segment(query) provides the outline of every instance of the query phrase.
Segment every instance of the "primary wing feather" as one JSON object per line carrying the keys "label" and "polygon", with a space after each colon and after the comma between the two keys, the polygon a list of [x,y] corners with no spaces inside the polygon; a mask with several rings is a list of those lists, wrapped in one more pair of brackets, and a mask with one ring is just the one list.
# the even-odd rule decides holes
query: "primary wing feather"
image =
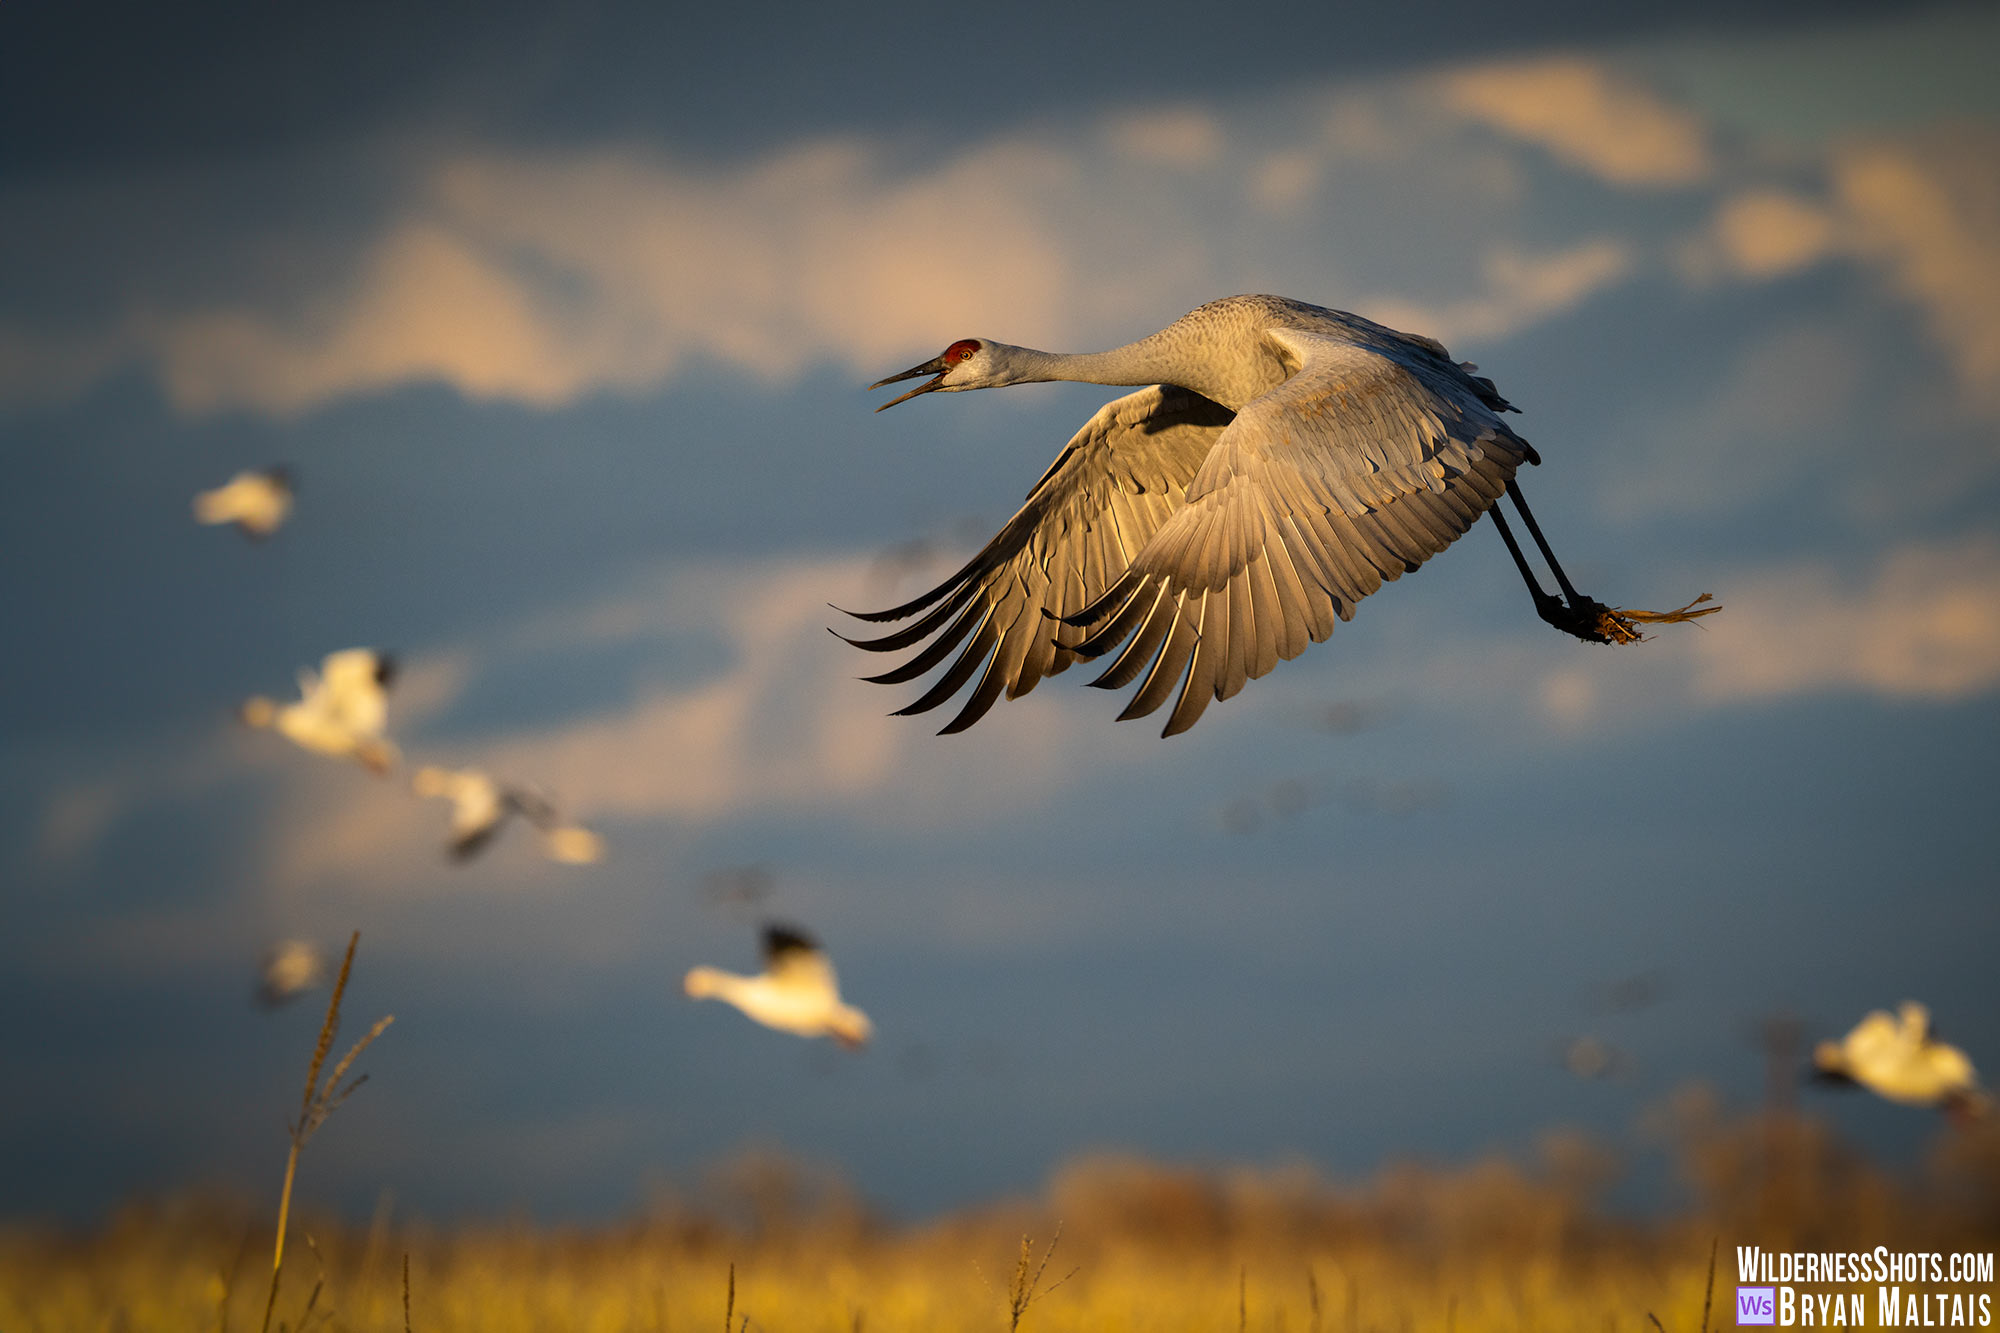
{"label": "primary wing feather", "polygon": [[1109,402],[1075,435],[1000,532],[959,571],[920,597],[887,611],[857,614],[861,620],[895,621],[925,613],[917,624],[875,639],[847,641],[870,651],[897,651],[937,635],[910,659],[870,680],[893,684],[917,678],[959,649],[958,657],[935,685],[902,713],[927,712],[955,694],[978,674],[978,682],[944,733],[958,732],[978,721],[1001,695],[1018,697],[1074,661],[1087,631],[1065,621],[1103,596],[1184,501],[1184,493],[1234,415],[1225,407],[1183,388],[1153,385]]}
{"label": "primary wing feather", "polygon": [[1266,335],[1299,369],[1280,385],[1246,404],[1186,486],[1185,500],[1134,557],[1124,575],[1070,618],[1074,624],[1099,627],[1072,650],[1092,658],[1133,641],[1095,684],[1116,688],[1145,671],[1147,680],[1122,717],[1141,716],[1162,706],[1177,682],[1182,690],[1162,734],[1172,735],[1193,726],[1210,699],[1222,699],[1329,634],[1336,619],[1351,619],[1356,602],[1445,548],[1499,498],[1516,469],[1534,452],[1498,418],[1506,406],[1489,384],[1450,362],[1435,345],[1274,328]]}

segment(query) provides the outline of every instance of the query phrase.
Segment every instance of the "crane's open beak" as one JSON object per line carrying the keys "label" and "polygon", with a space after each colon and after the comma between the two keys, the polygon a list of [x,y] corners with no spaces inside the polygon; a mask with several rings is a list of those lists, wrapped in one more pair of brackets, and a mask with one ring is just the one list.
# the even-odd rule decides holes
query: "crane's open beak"
{"label": "crane's open beak", "polygon": [[917,396],[940,388],[945,374],[949,368],[941,356],[903,372],[887,377],[868,387],[872,390],[893,383],[925,375],[936,375],[935,379],[879,406],[874,410],[879,412]]}

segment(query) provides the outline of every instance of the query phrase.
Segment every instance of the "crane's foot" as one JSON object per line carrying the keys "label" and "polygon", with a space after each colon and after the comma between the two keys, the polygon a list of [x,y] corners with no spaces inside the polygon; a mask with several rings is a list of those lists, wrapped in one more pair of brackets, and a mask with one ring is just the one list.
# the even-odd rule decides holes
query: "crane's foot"
{"label": "crane's foot", "polygon": [[1538,613],[1543,620],[1563,632],[1586,642],[1620,644],[1639,642],[1647,637],[1637,626],[1690,622],[1722,610],[1721,604],[1704,606],[1713,596],[1706,592],[1676,611],[1660,612],[1613,608],[1581,594],[1576,594],[1569,603],[1538,591],[1535,599]]}

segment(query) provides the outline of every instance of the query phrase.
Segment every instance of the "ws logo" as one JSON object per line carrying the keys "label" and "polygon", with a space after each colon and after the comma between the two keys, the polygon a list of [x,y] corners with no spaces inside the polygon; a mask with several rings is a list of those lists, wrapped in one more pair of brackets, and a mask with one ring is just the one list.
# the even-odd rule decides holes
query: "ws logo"
{"label": "ws logo", "polygon": [[1736,1293],[1737,1325],[1776,1325],[1775,1287],[1747,1287],[1739,1286]]}

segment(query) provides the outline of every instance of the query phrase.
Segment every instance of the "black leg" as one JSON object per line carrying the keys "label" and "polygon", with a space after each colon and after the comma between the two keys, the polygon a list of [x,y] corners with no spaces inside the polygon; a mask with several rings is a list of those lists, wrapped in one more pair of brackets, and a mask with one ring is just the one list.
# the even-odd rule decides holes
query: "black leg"
{"label": "black leg", "polygon": [[1720,606],[1703,605],[1712,599],[1706,593],[1678,610],[1662,613],[1612,608],[1577,592],[1566,576],[1515,483],[1510,478],[1506,489],[1565,596],[1560,599],[1543,591],[1497,502],[1487,510],[1532,595],[1538,616],[1552,626],[1578,639],[1598,643],[1631,643],[1643,639],[1639,624],[1682,623],[1720,611]]}
{"label": "black leg", "polygon": [[1507,491],[1568,601],[1573,605],[1580,603],[1579,595],[1567,578],[1526,503],[1516,482],[1510,479],[1507,486]]}
{"label": "black leg", "polygon": [[1561,609],[1560,601],[1544,591],[1522,552],[1500,507],[1496,504],[1487,511],[1503,539],[1534,601],[1538,614],[1553,624]]}

